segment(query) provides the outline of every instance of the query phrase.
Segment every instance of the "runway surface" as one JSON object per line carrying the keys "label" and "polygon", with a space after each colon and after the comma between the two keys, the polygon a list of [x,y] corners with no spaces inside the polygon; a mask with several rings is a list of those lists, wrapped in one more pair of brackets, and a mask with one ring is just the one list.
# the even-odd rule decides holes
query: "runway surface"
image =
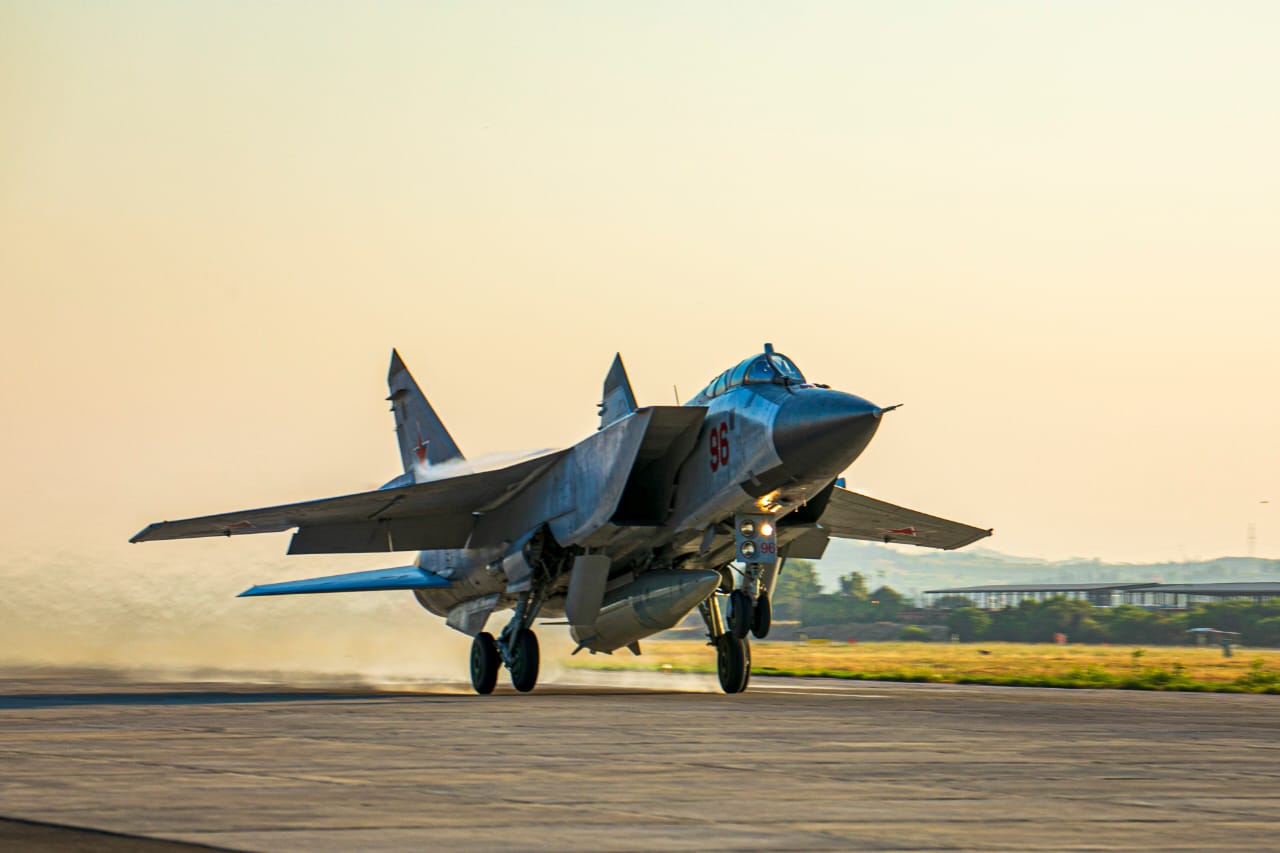
{"label": "runway surface", "polygon": [[1280,845],[1280,697],[998,688],[755,678],[747,695],[712,694],[710,678],[652,675],[645,687],[617,687],[626,676],[586,673],[528,695],[471,696],[460,684],[375,688],[340,679],[307,688],[248,681],[159,682],[96,671],[0,671],[0,819],[0,847],[158,851],[192,849],[151,839],[245,850],[533,850],[774,849],[1051,850],[1271,850]]}

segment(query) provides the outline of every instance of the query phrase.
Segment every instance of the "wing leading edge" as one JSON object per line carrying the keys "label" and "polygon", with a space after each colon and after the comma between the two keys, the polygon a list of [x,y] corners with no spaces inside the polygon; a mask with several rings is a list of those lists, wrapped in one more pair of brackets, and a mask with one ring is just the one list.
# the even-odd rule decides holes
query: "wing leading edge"
{"label": "wing leading edge", "polygon": [[564,449],[501,468],[418,484],[291,504],[151,524],[131,538],[130,542],[240,535],[275,532],[298,528],[289,553],[360,553],[464,547],[473,527],[474,514],[494,509],[510,499],[567,453]]}
{"label": "wing leading edge", "polygon": [[950,550],[958,549],[991,535],[993,531],[937,517],[882,501],[840,488],[835,488],[819,523],[828,536],[891,543],[901,543]]}

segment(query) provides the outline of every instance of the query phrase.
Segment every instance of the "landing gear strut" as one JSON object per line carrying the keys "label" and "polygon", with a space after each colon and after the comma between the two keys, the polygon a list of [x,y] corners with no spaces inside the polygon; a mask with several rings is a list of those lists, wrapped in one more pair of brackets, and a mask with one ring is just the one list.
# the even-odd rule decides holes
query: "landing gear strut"
{"label": "landing gear strut", "polygon": [[[760,563],[749,563],[744,574],[744,597],[743,606],[745,626],[740,629],[734,624],[734,631],[737,636],[745,637],[748,631],[760,640],[766,638],[770,632],[772,620],[772,609],[764,572]],[[736,601],[733,615],[737,613]]]}
{"label": "landing gear strut", "polygon": [[508,669],[513,687],[521,693],[534,690],[539,677],[540,652],[538,639],[533,630],[533,626],[548,598],[570,571],[582,550],[560,547],[549,529],[542,527],[519,547],[488,567],[491,574],[505,574],[510,592],[518,590],[512,615],[496,639],[489,633],[481,632],[475,635],[471,655],[471,674],[473,687],[479,695],[493,692],[501,667]]}
{"label": "landing gear strut", "polygon": [[504,666],[509,669],[512,683],[516,690],[522,692],[532,691],[537,683],[540,665],[540,653],[538,640],[531,627],[545,599],[542,589],[532,594],[524,593],[519,599],[513,616],[496,640],[489,632],[481,632],[473,639],[470,662],[471,683],[478,694],[485,695],[492,693],[495,688],[500,669]]}
{"label": "landing gear strut", "polygon": [[[730,606],[734,608],[730,615],[728,631],[725,626],[717,594],[713,593],[698,608],[707,626],[710,643],[717,650],[717,671],[721,687],[725,693],[733,694],[745,691],[749,682],[751,665],[750,646],[746,635],[749,631],[753,610],[749,596],[741,590],[735,590],[730,597]],[[735,634],[740,628],[741,636]]]}

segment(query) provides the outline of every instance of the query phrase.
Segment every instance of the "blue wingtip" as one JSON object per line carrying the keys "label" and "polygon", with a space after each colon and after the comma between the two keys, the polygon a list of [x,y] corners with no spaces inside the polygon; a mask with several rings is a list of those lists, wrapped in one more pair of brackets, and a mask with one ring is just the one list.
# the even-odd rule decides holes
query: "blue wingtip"
{"label": "blue wingtip", "polygon": [[415,566],[393,568],[359,572],[271,584],[255,585],[241,593],[236,597],[251,597],[298,594],[402,590],[445,588],[451,585],[447,579]]}

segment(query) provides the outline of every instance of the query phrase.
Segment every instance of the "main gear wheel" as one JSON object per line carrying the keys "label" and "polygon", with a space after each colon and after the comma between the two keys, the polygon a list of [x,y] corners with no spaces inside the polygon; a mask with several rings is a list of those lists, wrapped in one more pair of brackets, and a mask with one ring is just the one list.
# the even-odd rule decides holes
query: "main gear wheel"
{"label": "main gear wheel", "polygon": [[470,674],[473,687],[478,694],[485,695],[491,694],[495,688],[501,664],[501,657],[494,637],[489,632],[481,632],[474,637],[471,649],[470,662]]}

